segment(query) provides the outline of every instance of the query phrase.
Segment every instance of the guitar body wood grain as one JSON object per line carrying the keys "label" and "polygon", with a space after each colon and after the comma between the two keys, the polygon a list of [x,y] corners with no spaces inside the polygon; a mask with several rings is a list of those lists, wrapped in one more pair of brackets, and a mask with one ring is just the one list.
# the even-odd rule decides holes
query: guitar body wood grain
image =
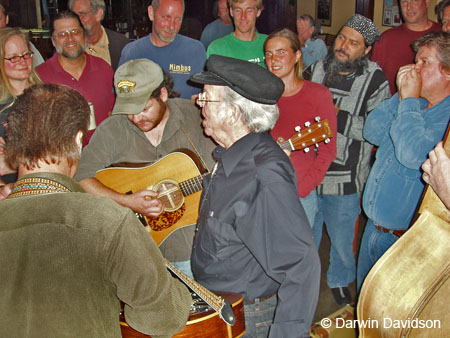
{"label": "guitar body wood grain", "polygon": [[[160,187],[160,183],[164,181],[177,182],[184,182],[197,177],[201,177],[201,173],[191,156],[181,152],[174,152],[164,157],[151,165],[139,168],[133,167],[113,167],[104,169],[97,172],[96,178],[106,186],[120,193],[124,194],[145,189],[152,189]],[[201,189],[189,195],[185,196],[183,204],[175,210],[168,208],[170,210],[163,212],[158,218],[146,218],[149,225],[158,230],[149,229],[150,234],[159,246],[175,229],[196,223],[198,216],[198,209],[201,196]]]}
{"label": "guitar body wood grain", "polygon": [[[212,309],[204,312],[191,314],[185,328],[173,336],[175,338],[213,338],[211,337],[235,338],[242,337],[245,332],[245,325],[243,299],[241,295],[232,293],[222,292],[214,292],[223,297],[232,307],[236,320],[236,324],[230,327],[219,317],[218,313],[213,310]],[[121,316],[120,320],[120,324],[123,338],[140,338],[151,337],[151,336],[143,334],[131,328],[124,320]]]}

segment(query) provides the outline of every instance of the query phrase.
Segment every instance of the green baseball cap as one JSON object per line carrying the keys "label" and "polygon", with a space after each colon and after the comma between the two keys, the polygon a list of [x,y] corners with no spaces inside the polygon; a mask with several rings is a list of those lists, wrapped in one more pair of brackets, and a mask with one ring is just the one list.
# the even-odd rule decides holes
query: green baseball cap
{"label": "green baseball cap", "polygon": [[116,71],[114,77],[114,83],[116,94],[116,99],[112,114],[138,114],[143,111],[153,91],[160,86],[164,79],[163,72],[159,65],[148,59],[143,58],[128,61],[120,66]]}

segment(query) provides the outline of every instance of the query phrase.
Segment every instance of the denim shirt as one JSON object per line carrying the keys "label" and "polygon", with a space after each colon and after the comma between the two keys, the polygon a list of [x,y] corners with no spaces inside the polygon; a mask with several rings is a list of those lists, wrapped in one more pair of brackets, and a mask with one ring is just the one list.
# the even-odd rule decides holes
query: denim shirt
{"label": "denim shirt", "polygon": [[368,141],[379,147],[376,153],[376,160],[369,175],[363,197],[363,207],[368,217],[384,228],[403,230],[408,228],[424,189],[424,183],[421,178],[421,165],[427,159],[427,155],[439,141],[443,139],[450,118],[450,95],[437,104],[425,110],[427,103],[426,99],[409,98],[399,101],[398,92],[392,98],[381,103],[368,117],[364,126],[363,135]]}

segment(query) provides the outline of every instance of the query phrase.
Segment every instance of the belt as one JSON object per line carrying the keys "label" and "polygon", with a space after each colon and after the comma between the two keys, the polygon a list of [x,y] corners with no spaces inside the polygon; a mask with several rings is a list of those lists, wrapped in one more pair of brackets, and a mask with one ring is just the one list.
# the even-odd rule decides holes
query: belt
{"label": "belt", "polygon": [[378,225],[374,223],[375,228],[380,231],[384,233],[390,233],[398,237],[400,237],[408,230],[394,230],[385,228]]}
{"label": "belt", "polygon": [[244,301],[244,305],[251,305],[255,304],[260,303],[269,299],[275,296],[276,292],[273,293],[269,295],[264,297],[256,298],[254,300],[250,301]]}

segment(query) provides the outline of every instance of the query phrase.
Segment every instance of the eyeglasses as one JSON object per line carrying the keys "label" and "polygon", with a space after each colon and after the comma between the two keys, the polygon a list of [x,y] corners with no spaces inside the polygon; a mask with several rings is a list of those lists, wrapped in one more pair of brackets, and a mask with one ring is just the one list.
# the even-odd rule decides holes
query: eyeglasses
{"label": "eyeglasses", "polygon": [[19,62],[22,58],[25,60],[27,60],[32,58],[34,53],[30,51],[28,51],[20,55],[15,55],[11,57],[7,58],[3,58],[6,60],[10,61],[11,63],[15,63]]}
{"label": "eyeglasses", "polygon": [[206,102],[222,102],[219,100],[209,100],[206,98],[206,94],[205,92],[200,92],[196,101],[198,105],[202,108],[205,106]]}
{"label": "eyeglasses", "polygon": [[81,29],[71,29],[73,30],[68,30],[56,33],[53,34],[59,39],[64,39],[68,37],[69,37],[69,35],[76,37],[80,37],[83,33],[83,30]]}

